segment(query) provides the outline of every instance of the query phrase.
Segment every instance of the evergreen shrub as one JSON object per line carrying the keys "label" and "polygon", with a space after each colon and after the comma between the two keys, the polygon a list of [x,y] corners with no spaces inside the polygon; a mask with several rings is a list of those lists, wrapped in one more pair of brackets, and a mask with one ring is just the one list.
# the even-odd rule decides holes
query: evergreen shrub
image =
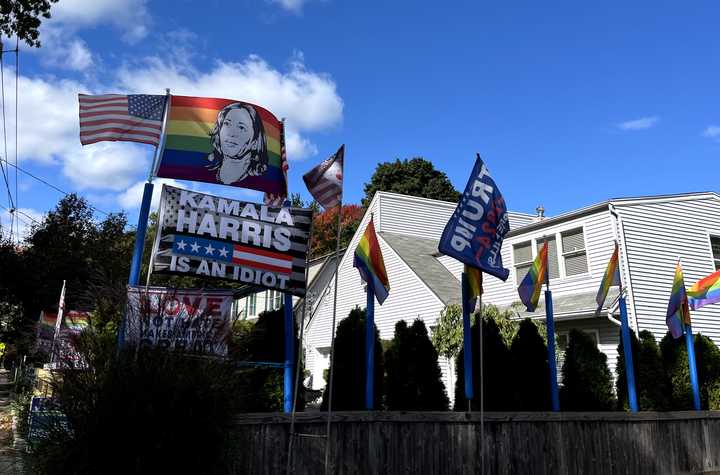
{"label": "evergreen shrub", "polygon": [[385,387],[386,393],[386,406],[388,410],[406,410],[417,411],[426,410],[439,411],[448,409],[449,402],[442,379],[442,375],[438,362],[438,355],[429,338],[426,325],[417,318],[409,329],[405,321],[400,321],[396,324],[394,338],[385,353],[386,381]]}
{"label": "evergreen shrub", "polygon": [[512,366],[513,398],[513,410],[524,411],[546,411],[551,409],[549,370],[546,345],[538,329],[537,325],[528,318],[520,323],[517,333],[513,339],[510,349],[510,355]]}
{"label": "evergreen shrub", "polygon": [[607,365],[607,356],[599,351],[593,339],[585,333],[576,329],[572,329],[569,334],[569,340],[562,369],[563,383],[560,389],[561,409],[565,411],[607,411],[615,408],[615,400],[612,387],[613,381]]}

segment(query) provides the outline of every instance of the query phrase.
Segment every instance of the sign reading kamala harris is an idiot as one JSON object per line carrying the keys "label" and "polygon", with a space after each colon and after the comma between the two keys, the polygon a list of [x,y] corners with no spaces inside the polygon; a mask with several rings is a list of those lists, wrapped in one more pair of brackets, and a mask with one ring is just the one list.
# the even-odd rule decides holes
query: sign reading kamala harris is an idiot
{"label": "sign reading kamala harris is an idiot", "polygon": [[301,296],[305,295],[305,272],[312,213],[310,209],[286,207],[278,208],[199,193],[163,185],[159,219],[159,230],[154,249],[152,261],[152,272],[188,275],[228,280],[271,289],[275,289]]}

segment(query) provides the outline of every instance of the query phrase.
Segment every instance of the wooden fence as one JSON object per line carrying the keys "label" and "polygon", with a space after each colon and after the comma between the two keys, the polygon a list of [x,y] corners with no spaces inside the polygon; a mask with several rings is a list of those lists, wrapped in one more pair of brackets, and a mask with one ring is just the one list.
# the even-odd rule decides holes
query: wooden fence
{"label": "wooden fence", "polygon": [[[652,474],[720,472],[720,412],[703,412],[637,413],[486,413],[484,419],[484,458],[481,454],[481,421],[478,413],[339,412],[333,414],[331,429],[330,474],[479,474],[483,463],[486,474]],[[238,473],[259,474],[285,473],[286,468],[290,416],[283,414],[243,414],[234,421],[233,430],[237,437],[236,469]],[[322,474],[324,469],[325,438],[300,437],[295,439],[291,467],[298,474]],[[323,436],[327,422],[326,413],[313,412],[297,414],[296,432]]]}

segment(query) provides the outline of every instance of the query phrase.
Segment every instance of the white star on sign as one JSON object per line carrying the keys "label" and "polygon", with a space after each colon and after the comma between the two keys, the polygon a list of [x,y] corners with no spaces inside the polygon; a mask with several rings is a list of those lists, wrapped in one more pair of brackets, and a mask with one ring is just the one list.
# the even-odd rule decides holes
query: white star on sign
{"label": "white star on sign", "polygon": [[206,254],[213,255],[213,251],[215,250],[212,246],[210,242],[206,248],[205,246]]}
{"label": "white star on sign", "polygon": [[200,247],[197,243],[198,242],[194,242],[191,244],[191,248],[192,252],[198,252]]}
{"label": "white star on sign", "polygon": [[178,249],[183,250],[185,250],[187,243],[184,242],[184,240],[180,240],[182,241],[177,242],[177,245]]}
{"label": "white star on sign", "polygon": [[220,256],[224,258],[227,257],[228,251],[225,247],[221,247],[219,250],[219,252]]}

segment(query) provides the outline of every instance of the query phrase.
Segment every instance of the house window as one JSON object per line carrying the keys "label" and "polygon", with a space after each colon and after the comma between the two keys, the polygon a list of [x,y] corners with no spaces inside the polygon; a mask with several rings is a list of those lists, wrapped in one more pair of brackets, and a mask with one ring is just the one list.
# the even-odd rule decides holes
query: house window
{"label": "house window", "polygon": [[530,240],[526,242],[517,244],[513,246],[513,252],[516,275],[516,280],[519,284],[527,273],[532,264],[532,244]]}
{"label": "house window", "polygon": [[716,270],[720,270],[720,237],[716,236],[712,236],[710,237],[712,253],[714,262],[714,266]]}
{"label": "house window", "polygon": [[582,228],[572,230],[561,233],[562,241],[562,250],[565,267],[566,276],[582,274],[588,272],[588,267],[584,239],[584,234]]}
{"label": "house window", "polygon": [[283,296],[282,292],[275,290],[269,290],[266,294],[266,300],[265,302],[266,310],[278,310],[282,305]]}
{"label": "house window", "polygon": [[544,243],[546,240],[548,243],[548,259],[549,275],[550,279],[560,278],[557,249],[556,240],[555,235],[538,239],[537,240],[537,246],[538,252],[541,250]]}
{"label": "house window", "polygon": [[251,317],[256,316],[256,294],[252,294],[247,297],[246,309],[247,307],[247,317]]}

